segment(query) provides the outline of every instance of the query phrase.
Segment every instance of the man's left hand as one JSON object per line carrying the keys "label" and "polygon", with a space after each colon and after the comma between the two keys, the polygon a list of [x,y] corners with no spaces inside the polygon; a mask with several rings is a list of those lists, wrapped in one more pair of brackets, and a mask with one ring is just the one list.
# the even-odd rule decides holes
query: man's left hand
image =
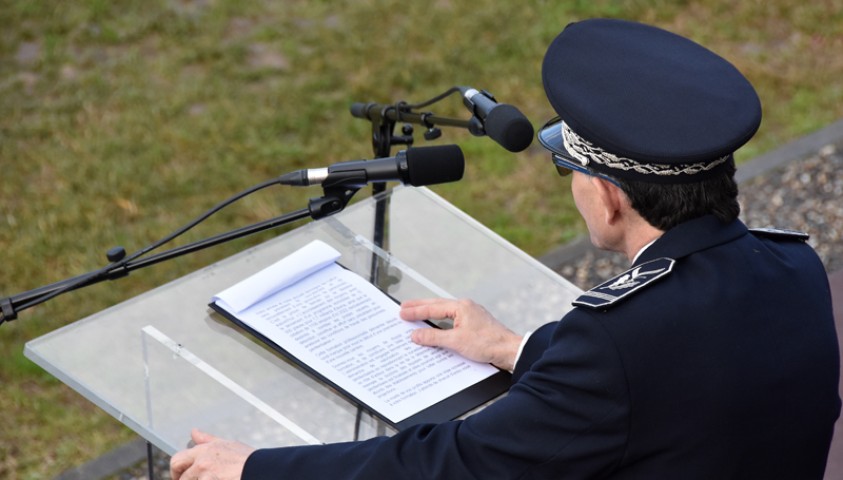
{"label": "man's left hand", "polygon": [[236,480],[240,479],[246,460],[255,449],[242,443],[221,439],[193,428],[191,436],[195,446],[177,453],[170,460],[170,472],[173,480]]}

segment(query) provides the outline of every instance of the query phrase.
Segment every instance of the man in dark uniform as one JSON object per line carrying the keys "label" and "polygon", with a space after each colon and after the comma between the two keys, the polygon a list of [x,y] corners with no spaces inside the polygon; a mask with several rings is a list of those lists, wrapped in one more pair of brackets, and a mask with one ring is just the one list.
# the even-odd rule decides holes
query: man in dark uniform
{"label": "man in dark uniform", "polygon": [[590,20],[569,25],[550,45],[542,67],[546,95],[559,116],[538,132],[560,174],[572,174],[572,193],[596,247],[625,253],[633,267],[617,277],[581,295],[567,316],[524,337],[512,333],[473,302],[435,299],[404,302],[400,315],[407,320],[453,318],[453,330],[422,329],[413,340],[419,344],[443,346],[513,371],[513,384],[507,396],[465,420],[409,428],[394,436],[341,444],[257,450],[195,431],[196,447],[173,456],[171,467],[175,478],[308,479],[433,478],[456,479],[600,478],[623,479],[821,479],[840,402],[838,395],[839,359],[826,272],[802,234],[778,230],[750,231],[740,221],[732,153],[752,136],[760,125],[761,107],[753,88],[732,65],[694,42],[656,28],[619,20]]}

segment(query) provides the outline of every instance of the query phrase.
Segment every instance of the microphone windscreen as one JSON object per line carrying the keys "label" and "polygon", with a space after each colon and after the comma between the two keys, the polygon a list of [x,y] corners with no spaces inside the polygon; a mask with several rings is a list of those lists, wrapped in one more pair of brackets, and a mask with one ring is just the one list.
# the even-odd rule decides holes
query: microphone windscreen
{"label": "microphone windscreen", "polygon": [[511,105],[505,104],[499,104],[489,112],[485,120],[485,129],[487,135],[505,148],[511,152],[519,152],[527,148],[531,143],[533,138],[534,130],[532,125],[529,121],[518,109]]}
{"label": "microphone windscreen", "polygon": [[422,186],[457,181],[462,178],[465,165],[463,153],[458,145],[443,145],[437,146],[409,148],[406,152],[408,183],[413,186]]}
{"label": "microphone windscreen", "polygon": [[354,118],[360,118],[364,119],[367,118],[367,108],[368,104],[356,102],[350,106],[350,112]]}

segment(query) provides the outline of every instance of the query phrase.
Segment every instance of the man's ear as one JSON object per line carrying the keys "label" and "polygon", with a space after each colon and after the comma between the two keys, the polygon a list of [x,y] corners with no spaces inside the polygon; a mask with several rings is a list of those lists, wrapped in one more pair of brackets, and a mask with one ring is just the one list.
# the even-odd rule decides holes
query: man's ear
{"label": "man's ear", "polygon": [[625,195],[621,189],[616,185],[604,179],[597,177],[590,177],[595,188],[601,203],[604,213],[604,220],[609,225],[613,225],[622,218],[623,208],[626,204]]}

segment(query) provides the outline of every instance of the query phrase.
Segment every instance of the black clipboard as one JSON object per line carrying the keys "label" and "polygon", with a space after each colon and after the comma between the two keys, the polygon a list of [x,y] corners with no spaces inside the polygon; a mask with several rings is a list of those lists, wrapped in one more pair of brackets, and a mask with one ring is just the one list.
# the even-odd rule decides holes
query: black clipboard
{"label": "black clipboard", "polygon": [[[415,425],[427,423],[441,423],[456,419],[472,410],[489,402],[507,392],[511,384],[511,374],[507,371],[499,369],[496,373],[404,419],[397,422],[392,421],[379,412],[324,376],[318,371],[298,358],[294,355],[241,320],[221,306],[211,301],[209,307],[290,361],[300,369],[318,381],[338,392],[353,405],[365,411],[399,431],[406,429]],[[440,328],[434,324],[427,322],[435,328]]]}

